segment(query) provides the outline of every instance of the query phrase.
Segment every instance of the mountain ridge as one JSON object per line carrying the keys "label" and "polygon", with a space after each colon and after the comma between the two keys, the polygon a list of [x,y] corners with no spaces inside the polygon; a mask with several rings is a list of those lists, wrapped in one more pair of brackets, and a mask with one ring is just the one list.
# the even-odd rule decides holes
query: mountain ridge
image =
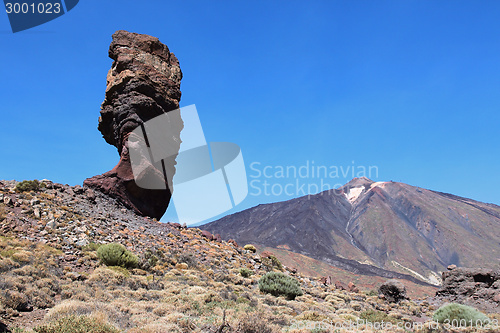
{"label": "mountain ridge", "polygon": [[[287,246],[291,251],[307,255],[338,267],[365,274],[387,274],[381,270],[412,276],[418,280],[433,284],[439,284],[439,273],[451,264],[474,267],[479,264],[491,268],[498,264],[496,255],[500,252],[500,236],[490,233],[490,228],[500,226],[500,206],[485,203],[451,194],[429,190],[397,182],[377,182],[364,177],[353,179],[340,188],[276,203],[260,205],[207,224],[200,227],[226,238],[232,238],[241,243],[252,243],[270,247]],[[299,232],[302,237],[295,237]]]}

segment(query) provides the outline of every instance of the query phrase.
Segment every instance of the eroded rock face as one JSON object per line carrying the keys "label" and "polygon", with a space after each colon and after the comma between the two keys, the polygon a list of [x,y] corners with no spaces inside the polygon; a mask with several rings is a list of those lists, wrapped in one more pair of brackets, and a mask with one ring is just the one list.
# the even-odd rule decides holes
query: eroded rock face
{"label": "eroded rock face", "polygon": [[475,306],[479,308],[488,310],[497,309],[500,304],[500,270],[460,268],[454,268],[442,273],[442,278],[443,282],[441,287],[436,294],[436,297],[452,302],[456,302]]}
{"label": "eroded rock face", "polygon": [[[139,187],[134,179],[128,146],[128,138],[132,131],[145,122],[165,113],[179,108],[179,103],[181,95],[180,86],[182,75],[178,60],[172,52],[155,37],[120,30],[113,34],[113,39],[109,49],[109,55],[114,61],[107,77],[107,85],[105,99],[101,107],[98,129],[108,143],[117,147],[120,157],[120,161],[112,170],[105,173],[85,180],[83,185],[118,199],[125,205],[140,214],[160,219],[167,208],[171,195],[171,190],[152,190]],[[175,156],[171,156],[166,162],[165,168],[167,177],[171,180],[175,172]],[[165,144],[175,145],[177,152],[180,146],[180,132],[183,128],[175,128],[178,135]],[[149,172],[162,174],[166,173],[150,164]],[[174,119],[175,124],[182,124],[182,120]]]}

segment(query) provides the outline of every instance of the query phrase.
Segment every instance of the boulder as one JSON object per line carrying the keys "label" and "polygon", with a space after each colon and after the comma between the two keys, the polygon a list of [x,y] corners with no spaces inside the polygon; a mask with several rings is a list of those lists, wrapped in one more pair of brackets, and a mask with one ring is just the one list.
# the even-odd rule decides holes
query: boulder
{"label": "boulder", "polygon": [[408,299],[407,294],[406,287],[402,283],[397,280],[391,279],[382,284],[379,288],[379,293],[382,294],[387,301],[395,303],[405,299]]}
{"label": "boulder", "polygon": [[276,257],[275,256],[274,253],[273,253],[269,251],[264,251],[260,254],[261,258],[268,258],[272,256]]}
{"label": "boulder", "polygon": [[349,282],[348,285],[348,290],[353,293],[359,293],[359,288],[357,288],[355,284],[353,282]]}
{"label": "boulder", "polygon": [[10,206],[8,205],[13,205],[13,201],[12,201],[11,197],[7,196],[4,196],[3,201],[5,205]]}
{"label": "boulder", "polygon": [[472,268],[459,268],[442,272],[442,285],[436,294],[436,298],[450,302],[456,302],[471,305],[488,311],[497,307],[500,300],[500,270],[495,270]]}
{"label": "boulder", "polygon": [[[178,60],[172,52],[155,37],[120,30],[113,34],[108,56],[114,60],[107,77],[107,85],[105,99],[101,106],[98,129],[102,134],[106,142],[116,147],[120,156],[119,162],[111,171],[85,180],[84,185],[119,200],[127,207],[144,216],[160,219],[166,210],[172,195],[168,185],[165,189],[149,189],[139,186],[136,181],[137,177],[144,179],[152,175],[167,175],[163,186],[169,184],[175,173],[175,159],[177,155],[165,156],[164,165],[152,164],[147,160],[141,161],[141,173],[134,178],[129,149],[129,138],[134,130],[149,120],[178,108],[181,95],[180,86],[182,75]],[[180,144],[180,128],[176,125],[173,130],[177,136],[167,138],[163,144],[172,146],[174,151],[178,151]],[[173,116],[172,124],[182,124],[179,113],[169,113]],[[134,137],[134,140],[147,140]]]}
{"label": "boulder", "polygon": [[341,283],[343,282],[337,281],[335,283],[335,289],[340,290],[345,290],[347,289],[345,285],[346,284]]}
{"label": "boulder", "polygon": [[201,234],[210,241],[211,241],[215,239],[213,235],[208,231],[204,230],[203,229]]}

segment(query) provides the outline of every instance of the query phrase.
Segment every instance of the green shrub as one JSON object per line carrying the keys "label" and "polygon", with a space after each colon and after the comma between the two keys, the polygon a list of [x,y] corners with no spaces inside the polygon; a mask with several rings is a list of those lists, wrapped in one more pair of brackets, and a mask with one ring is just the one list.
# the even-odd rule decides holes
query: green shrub
{"label": "green shrub", "polygon": [[451,303],[441,307],[435,312],[433,316],[433,320],[440,323],[444,323],[453,324],[453,321],[456,320],[458,325],[462,326],[483,326],[489,323],[490,321],[487,316],[480,312],[476,309],[472,307],[459,304],[455,303]]}
{"label": "green shrub", "polygon": [[123,245],[116,243],[111,243],[100,246],[97,251],[97,256],[102,262],[108,266],[120,266],[126,268],[132,268],[137,266],[138,262],[138,258],[131,252],[126,249]]}
{"label": "green shrub", "polygon": [[248,244],[244,246],[244,249],[248,251],[250,251],[254,253],[258,250],[256,248],[255,246],[251,244]]}
{"label": "green shrub", "polygon": [[24,181],[17,183],[15,188],[16,192],[39,191],[38,190],[40,189],[41,185],[39,181],[37,180],[24,180]]}
{"label": "green shrub", "polygon": [[363,320],[364,323],[373,323],[390,322],[396,325],[397,321],[395,318],[389,316],[384,312],[370,309],[365,311],[361,312],[359,318]]}
{"label": "green shrub", "polygon": [[76,316],[72,315],[70,316],[63,317],[52,323],[46,325],[35,327],[34,331],[38,333],[119,333],[120,331],[114,327],[108,324],[103,323],[91,317],[85,316]]}
{"label": "green shrub", "polygon": [[303,293],[300,287],[299,281],[294,278],[279,272],[269,272],[264,275],[259,281],[259,289],[263,292],[271,294],[275,296],[285,296],[289,299],[295,299],[295,297],[303,294]]}
{"label": "green shrub", "polygon": [[253,271],[247,268],[241,268],[239,272],[240,272],[240,275],[246,278],[251,277],[249,276],[253,275]]}

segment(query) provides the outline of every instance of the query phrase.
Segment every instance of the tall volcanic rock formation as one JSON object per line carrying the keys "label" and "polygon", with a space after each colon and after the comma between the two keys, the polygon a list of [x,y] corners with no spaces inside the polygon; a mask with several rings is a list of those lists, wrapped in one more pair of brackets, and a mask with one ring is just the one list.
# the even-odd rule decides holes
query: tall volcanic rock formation
{"label": "tall volcanic rock formation", "polygon": [[[118,31],[112,35],[112,42],[109,49],[109,55],[114,61],[107,75],[107,85],[105,99],[101,107],[98,129],[102,134],[106,142],[117,147],[120,157],[118,164],[111,171],[85,180],[84,185],[102,192],[119,200],[139,214],[156,218],[160,218],[166,210],[171,196],[171,190],[157,190],[145,189],[138,186],[133,175],[128,144],[128,140],[132,131],[149,120],[165,113],[179,108],[179,101],[181,97],[180,85],[182,74],[178,60],[172,52],[155,37],[123,31]],[[149,173],[167,174],[168,178],[172,178],[175,172],[175,155],[166,161],[166,172],[153,165],[148,165]],[[172,138],[164,144],[175,145],[177,152],[181,144],[179,138],[182,128],[176,128],[177,137]],[[182,125],[182,120],[176,118],[173,123]]]}
{"label": "tall volcanic rock formation", "polygon": [[332,265],[358,273],[386,276],[388,271],[409,275],[429,283],[437,284],[441,281],[439,273],[451,264],[462,266],[495,269],[500,263],[500,207],[452,195],[394,182],[374,182],[365,178],[356,178],[337,191],[328,191],[287,201],[257,206],[200,227],[213,233],[218,233],[225,239],[231,238],[242,244],[250,243],[275,248],[282,248],[324,261]]}

